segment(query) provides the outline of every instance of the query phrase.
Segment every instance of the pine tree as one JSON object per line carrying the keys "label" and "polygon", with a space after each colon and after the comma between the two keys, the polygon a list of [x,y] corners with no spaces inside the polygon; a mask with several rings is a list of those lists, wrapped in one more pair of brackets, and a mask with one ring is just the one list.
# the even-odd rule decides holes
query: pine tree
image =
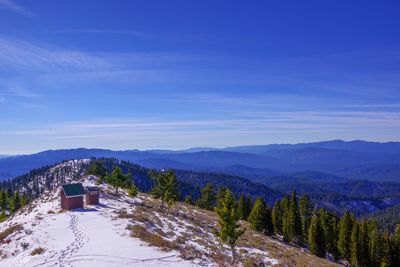
{"label": "pine tree", "polygon": [[281,202],[278,200],[277,200],[274,205],[272,212],[272,220],[275,234],[282,234],[283,222],[283,211],[281,206]]}
{"label": "pine tree", "polygon": [[382,237],[378,229],[378,225],[377,225],[376,221],[370,221],[368,224],[368,232],[369,242],[368,246],[370,265],[371,266],[375,267],[375,266],[379,267],[382,255]]}
{"label": "pine tree", "polygon": [[290,201],[289,197],[286,195],[285,195],[281,202],[282,212],[283,210],[282,223],[282,231],[283,239],[285,242],[289,242],[290,240],[289,220]]}
{"label": "pine tree", "polygon": [[338,237],[337,218],[335,214],[327,211],[324,209],[320,209],[320,212],[319,210],[321,225],[323,230],[326,250],[329,254],[330,253],[335,260],[338,260],[340,256],[339,253],[337,246]]}
{"label": "pine tree", "polygon": [[[220,201],[224,198],[225,193],[228,193],[226,192],[231,191],[226,187],[220,187],[217,194],[216,195],[215,199],[216,199],[215,201],[215,205],[214,209],[215,211],[215,208],[219,208],[221,205]],[[236,206],[237,208],[237,205]]]}
{"label": "pine tree", "polygon": [[164,209],[166,201],[169,204],[171,204],[178,199],[178,185],[176,177],[174,172],[170,170],[171,171],[161,172],[159,173],[151,172],[150,175],[155,181],[156,182],[154,187],[152,191],[152,193],[155,198],[160,198],[161,200],[161,209]]}
{"label": "pine tree", "polygon": [[2,210],[7,210],[7,201],[8,197],[7,192],[6,190],[2,190],[0,196],[0,205]]}
{"label": "pine tree", "polygon": [[2,222],[7,219],[7,214],[6,216],[5,210],[2,210],[1,214],[0,212],[0,222]]}
{"label": "pine tree", "polygon": [[353,226],[353,221],[351,216],[349,212],[346,212],[342,217],[339,223],[339,229],[338,248],[339,252],[342,258],[348,261],[350,261],[351,255],[351,238]]}
{"label": "pine tree", "polygon": [[247,220],[247,200],[246,196],[242,193],[239,199],[238,204],[238,211],[237,209],[238,216],[240,220]]}
{"label": "pine tree", "polygon": [[235,265],[236,260],[236,256],[235,247],[237,241],[244,232],[244,228],[243,230],[238,223],[238,217],[236,211],[236,202],[233,195],[230,190],[226,190],[219,200],[219,207],[216,208],[216,212],[218,215],[218,222],[220,227],[220,231],[217,234],[219,238],[230,246],[232,253],[232,265]]}
{"label": "pine tree", "polygon": [[191,195],[186,195],[185,199],[184,200],[185,203],[190,205],[194,205],[194,203]]}
{"label": "pine tree", "polygon": [[168,189],[165,196],[165,200],[168,205],[172,205],[175,201],[179,200],[179,195],[178,182],[175,174],[173,171],[169,171],[167,172],[168,180]]}
{"label": "pine tree", "polygon": [[360,253],[359,265],[357,266],[370,266],[369,253],[369,248],[368,229],[368,224],[366,221],[362,221],[359,226],[359,240],[360,250],[359,255]]}
{"label": "pine tree", "polygon": [[105,179],[108,184],[112,185],[115,189],[115,193],[118,197],[118,190],[119,188],[123,188],[128,186],[130,182],[130,176],[128,173],[127,175],[123,174],[121,168],[117,166],[115,166],[114,165],[113,170],[111,175],[107,175]]}
{"label": "pine tree", "polygon": [[308,236],[308,230],[310,225],[312,213],[312,205],[310,199],[308,195],[303,195],[300,197],[299,204],[299,209],[301,217],[303,239],[306,240]]}
{"label": "pine tree", "polygon": [[24,207],[28,202],[28,201],[27,197],[25,193],[23,193],[21,200],[21,207]]}
{"label": "pine tree", "polygon": [[394,250],[391,238],[390,237],[389,233],[386,232],[384,235],[382,244],[382,248],[381,267],[396,267],[398,266],[394,265],[395,261],[394,257],[393,259]]}
{"label": "pine tree", "polygon": [[13,213],[17,211],[21,206],[21,201],[20,196],[18,191],[16,191],[13,196],[11,203],[11,210]]}
{"label": "pine tree", "polygon": [[210,183],[208,183],[201,191],[201,195],[196,204],[198,206],[201,208],[209,210],[213,210],[215,205],[216,199],[216,195],[212,184]]}
{"label": "pine tree", "polygon": [[394,254],[393,256],[394,266],[400,266],[400,224],[398,224],[395,229],[395,231],[392,238],[393,248]]}
{"label": "pine tree", "polygon": [[320,220],[316,211],[314,211],[312,217],[310,224],[308,239],[308,243],[309,247],[311,253],[319,257],[325,257],[325,243],[323,230],[320,223]]}
{"label": "pine tree", "polygon": [[370,266],[369,261],[368,237],[368,226],[367,222],[363,221],[364,222],[354,222],[353,227],[351,238],[351,262],[352,266],[361,267],[365,267]]}
{"label": "pine tree", "polygon": [[247,221],[248,216],[249,216],[251,211],[253,207],[253,205],[252,200],[250,196],[249,195],[246,199],[246,205],[244,217],[245,215]]}
{"label": "pine tree", "polygon": [[98,177],[102,180],[105,175],[107,174],[107,170],[106,169],[100,161],[93,159],[92,160],[88,170],[88,174],[90,175],[94,175]]}
{"label": "pine tree", "polygon": [[130,197],[136,197],[138,193],[138,191],[137,187],[133,184],[132,184],[129,189],[128,194]]}
{"label": "pine tree", "polygon": [[252,229],[263,233],[268,235],[272,235],[273,233],[273,228],[271,215],[271,211],[270,209],[265,202],[264,199],[259,197],[257,199],[249,216],[249,221]]}
{"label": "pine tree", "polygon": [[358,222],[354,222],[351,237],[351,258],[350,260],[351,266],[357,267],[360,266],[361,258],[361,251],[359,240],[359,226]]}
{"label": "pine tree", "polygon": [[293,241],[298,244],[302,244],[302,227],[299,209],[298,207],[296,193],[297,192],[293,191],[291,201],[290,199],[290,204],[288,220],[289,220],[288,224],[289,236],[289,241]]}

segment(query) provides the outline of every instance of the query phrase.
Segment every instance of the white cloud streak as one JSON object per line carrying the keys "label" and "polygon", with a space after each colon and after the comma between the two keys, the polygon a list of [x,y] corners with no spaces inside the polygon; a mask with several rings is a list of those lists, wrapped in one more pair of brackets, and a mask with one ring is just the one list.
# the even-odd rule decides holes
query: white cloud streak
{"label": "white cloud streak", "polygon": [[22,15],[30,17],[34,17],[35,15],[24,8],[20,6],[9,0],[0,0],[0,7],[7,9]]}
{"label": "white cloud streak", "polygon": [[53,72],[55,71],[94,70],[112,68],[111,64],[105,60],[79,51],[69,51],[61,50],[56,48],[40,46],[26,42],[4,37],[0,35],[0,50],[2,51],[0,54],[0,65],[5,65],[20,68],[27,68],[36,70],[49,71]]}
{"label": "white cloud streak", "polygon": [[72,33],[95,34],[103,34],[122,35],[131,35],[141,37],[147,37],[152,35],[140,31],[126,30],[105,29],[72,29],[70,30],[66,30],[61,32],[68,33]]}
{"label": "white cloud streak", "polygon": [[43,126],[39,129],[19,129],[4,131],[0,131],[0,136],[34,136],[58,138],[90,138],[113,138],[116,136],[134,137],[133,136],[142,138],[154,136],[163,136],[166,138],[176,138],[182,135],[208,136],[213,135],[219,135],[224,133],[245,135],[246,134],[260,134],[264,132],[312,132],[347,131],[357,129],[379,129],[380,127],[393,128],[400,128],[400,112],[272,112],[268,113],[253,114],[252,118],[215,119],[205,120],[149,120],[151,121],[141,120],[134,121],[128,120],[88,121]]}

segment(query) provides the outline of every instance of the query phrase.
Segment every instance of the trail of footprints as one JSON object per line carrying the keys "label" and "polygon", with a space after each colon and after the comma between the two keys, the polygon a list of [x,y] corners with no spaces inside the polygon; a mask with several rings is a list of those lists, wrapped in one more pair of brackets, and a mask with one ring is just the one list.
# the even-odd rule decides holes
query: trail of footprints
{"label": "trail of footprints", "polygon": [[69,215],[70,219],[70,220],[68,228],[73,232],[74,238],[73,242],[60,252],[60,254],[58,258],[58,264],[60,267],[67,266],[72,266],[69,262],[70,257],[81,249],[83,245],[84,245],[89,242],[89,237],[83,232],[78,229],[78,217],[72,213]]}

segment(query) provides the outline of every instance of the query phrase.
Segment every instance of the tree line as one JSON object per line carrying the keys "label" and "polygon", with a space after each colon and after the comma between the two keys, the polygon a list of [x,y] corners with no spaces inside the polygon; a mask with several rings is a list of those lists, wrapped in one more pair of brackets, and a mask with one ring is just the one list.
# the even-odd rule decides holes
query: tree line
{"label": "tree line", "polygon": [[[400,225],[397,225],[395,232],[391,234],[379,230],[378,225],[375,220],[357,219],[347,211],[340,217],[335,213],[322,208],[319,209],[312,204],[308,195],[302,195],[299,199],[294,191],[291,196],[286,195],[281,199],[276,201],[273,207],[269,207],[263,198],[258,198],[252,204],[252,198],[243,194],[238,199],[234,199],[234,203],[227,206],[234,206],[236,222],[231,216],[231,224],[236,225],[238,220],[248,221],[252,229],[263,234],[280,238],[285,242],[308,248],[311,253],[319,257],[330,257],[337,261],[344,260],[352,266],[361,267],[393,267],[400,266]],[[221,220],[219,203],[226,197],[227,188],[221,188],[217,194],[211,184],[207,184],[201,191],[199,199],[193,200],[190,196],[186,196],[185,201],[190,204],[209,210],[216,210]],[[236,235],[234,231],[231,240],[235,240]]]}
{"label": "tree line", "polygon": [[23,207],[27,205],[30,200],[27,195],[26,193],[21,194],[18,192],[13,192],[10,190],[1,189],[3,190],[0,190],[0,206],[1,210],[0,217],[0,222],[4,221],[7,217],[9,215],[16,212],[18,210]]}
{"label": "tree line", "polygon": [[[335,213],[314,206],[308,195],[302,195],[299,199],[294,191],[291,196],[286,195],[274,203],[271,208],[262,197],[253,198],[242,193],[237,200],[227,187],[220,187],[217,191],[210,182],[200,190],[200,194],[195,196],[181,189],[174,171],[153,171],[145,173],[153,180],[144,184],[156,198],[161,199],[161,209],[183,198],[186,203],[205,209],[218,212],[220,229],[218,236],[232,248],[233,262],[235,261],[235,244],[244,231],[239,224],[239,220],[248,221],[252,229],[263,234],[280,238],[285,242],[308,248],[312,254],[321,257],[329,256],[335,260],[345,260],[352,266],[370,266],[389,267],[400,266],[400,226],[396,227],[394,234],[380,231],[377,224],[374,220],[357,220],[354,215],[347,212],[340,217]],[[118,188],[126,188],[131,196],[136,196],[138,190],[130,173],[124,173],[122,168],[117,165],[112,165],[112,172],[107,172],[111,167],[106,168],[101,161],[93,161],[86,172],[100,177],[99,182],[106,182],[115,188],[115,195],[118,195]],[[0,204],[2,211],[0,218],[6,218],[5,211],[14,212],[28,203],[30,198],[24,193],[4,187],[0,192]],[[51,183],[47,186],[51,188]]]}

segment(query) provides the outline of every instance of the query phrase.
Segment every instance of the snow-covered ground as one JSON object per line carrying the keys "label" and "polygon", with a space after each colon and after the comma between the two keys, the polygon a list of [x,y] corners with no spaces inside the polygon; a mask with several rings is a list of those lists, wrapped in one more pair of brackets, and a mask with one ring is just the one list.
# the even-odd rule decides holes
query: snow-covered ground
{"label": "snow-covered ground", "polygon": [[[1,255],[0,266],[83,266],[194,266],[195,263],[181,259],[178,252],[162,252],[158,248],[149,246],[137,238],[130,237],[127,229],[127,220],[116,220],[114,211],[123,208],[129,208],[134,201],[141,201],[129,198],[115,200],[111,198],[101,198],[102,205],[88,206],[82,209],[64,212],[60,212],[59,198],[57,192],[52,191],[52,195],[43,196],[33,203],[33,210],[26,209],[0,225],[0,232],[17,223],[21,224],[24,229],[6,237],[10,242],[0,245]],[[39,247],[45,249],[44,253],[32,256],[30,252]]]}
{"label": "snow-covered ground", "polygon": [[[114,189],[105,184],[101,184],[100,204],[72,211],[61,211],[59,193],[57,189],[46,191],[37,199],[0,224],[0,267],[69,266],[107,267],[122,266],[231,266],[231,252],[229,247],[216,237],[215,232],[218,227],[217,214],[190,205],[178,202],[166,209],[160,209],[161,202],[145,193],[133,198],[128,196],[126,190],[121,190],[118,196],[113,195]],[[337,266],[336,264],[313,256],[303,249],[285,244],[276,239],[252,231],[247,222],[241,221],[242,227],[246,228],[244,235],[239,239],[236,249],[239,260],[238,266],[250,266],[261,264],[265,266]],[[89,175],[80,180],[83,161],[65,162],[49,170],[57,175],[53,188],[55,188],[64,181],[68,183],[79,180],[85,185],[95,185],[97,177]],[[36,181],[43,186],[45,175]],[[40,248],[40,253],[34,253]],[[14,229],[6,234],[7,230]]]}

